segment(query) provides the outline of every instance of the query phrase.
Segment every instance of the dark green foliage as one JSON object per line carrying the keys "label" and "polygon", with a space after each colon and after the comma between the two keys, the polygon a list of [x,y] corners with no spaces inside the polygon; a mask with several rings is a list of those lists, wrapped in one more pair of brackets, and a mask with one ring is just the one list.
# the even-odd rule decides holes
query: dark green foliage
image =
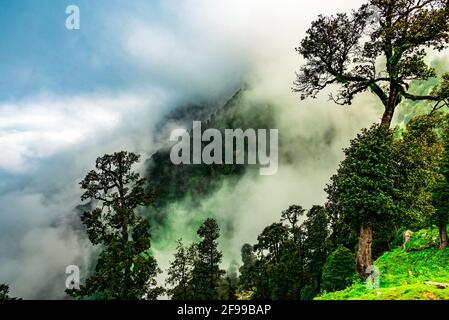
{"label": "dark green foliage", "polygon": [[252,269],[254,292],[252,299],[311,299],[321,291],[321,279],[322,269],[327,257],[329,236],[329,221],[327,210],[320,206],[314,206],[307,212],[306,219],[299,227],[298,224],[305,211],[301,206],[293,205],[281,213],[281,221],[287,221],[289,225],[285,225],[281,222],[273,224],[265,228],[258,238],[258,242],[254,247],[257,253],[257,258]]}
{"label": "dark green foliage", "polygon": [[[151,189],[157,190],[158,196],[154,201],[153,206],[147,210],[148,218],[155,228],[155,236],[164,231],[166,219],[170,214],[170,205],[189,199],[190,210],[199,212],[201,208],[201,200],[207,197],[222,186],[225,181],[230,184],[237,183],[246,172],[257,168],[253,166],[232,164],[198,164],[192,165],[184,164],[174,165],[170,159],[170,147],[159,149],[146,161],[147,175],[152,178],[148,183]],[[250,102],[245,97],[246,89],[239,89],[223,106],[209,105],[190,106],[178,108],[163,121],[167,123],[161,123],[161,127],[173,121],[191,129],[193,120],[202,120],[202,131],[212,128],[218,129],[224,137],[224,130],[240,128],[244,130],[251,128],[275,128],[275,109],[272,105]],[[170,133],[165,133],[168,137]],[[208,143],[203,142],[203,146]]]}
{"label": "dark green foliage", "polygon": [[[220,229],[215,219],[207,218],[201,225],[196,233],[203,239],[198,243],[194,243],[187,247],[179,239],[173,261],[171,261],[166,282],[170,287],[167,291],[168,295],[175,300],[215,300],[224,299],[235,300],[239,282],[237,271],[237,266],[234,262],[227,272],[220,269],[220,265],[222,258],[222,253],[218,249],[218,245],[217,241],[220,235]],[[247,264],[252,264],[248,260]]]}
{"label": "dark green foliage", "polygon": [[[329,195],[328,199],[330,208],[336,208],[337,216],[333,218],[334,223],[345,224],[352,228],[352,233],[359,231],[359,236],[357,260],[357,272],[362,275],[367,267],[372,264],[372,242],[373,226],[381,225],[385,227],[399,222],[404,219],[406,211],[406,203],[408,198],[403,196],[402,190],[404,177],[409,171],[400,169],[406,164],[407,159],[401,154],[396,146],[393,131],[383,126],[374,125],[369,129],[363,129],[344,151],[346,157],[340,164],[336,175],[331,177],[331,183],[327,186],[326,191]],[[350,235],[350,231],[345,227],[345,231]]]}
{"label": "dark green foliage", "polygon": [[[441,50],[447,47],[449,40],[449,3],[444,0],[421,1],[417,0],[371,0],[350,14],[341,13],[331,16],[319,16],[307,31],[307,35],[296,50],[306,59],[306,63],[302,66],[295,82],[294,91],[301,92],[301,99],[316,97],[318,93],[327,87],[336,84],[340,87],[336,94],[330,97],[338,104],[351,104],[356,94],[367,91],[376,95],[384,107],[382,125],[389,128],[396,107],[404,100],[417,101],[428,100],[447,105],[448,91],[445,87],[436,85],[431,93],[416,94],[410,87],[409,82],[413,80],[427,80],[437,77],[435,69],[428,65],[425,60],[427,53],[426,48]],[[442,83],[447,85],[447,75],[442,78]],[[385,59],[385,64],[379,64],[377,59]]]}
{"label": "dark green foliage", "polygon": [[301,247],[298,248],[298,244],[290,240],[284,244],[279,263],[273,265],[272,272],[270,273],[271,298],[274,299],[287,300],[299,299],[304,277],[304,261],[302,256]]}
{"label": "dark green foliage", "polygon": [[255,291],[253,297],[255,299],[293,299],[299,296],[299,292],[297,286],[301,286],[302,271],[302,267],[300,263],[299,248],[293,240],[292,229],[280,223],[275,223],[265,228],[262,233],[258,236],[258,242],[254,247],[258,258],[254,266],[254,273]]}
{"label": "dark green foliage", "polygon": [[307,212],[307,219],[304,223],[303,226],[306,236],[303,247],[305,259],[304,265],[309,279],[309,297],[312,293],[317,294],[320,292],[321,284],[322,270],[328,254],[328,238],[329,234],[328,229],[328,216],[326,210],[320,206],[314,206]]}
{"label": "dark green foliage", "polygon": [[314,286],[310,284],[306,284],[302,289],[300,293],[300,299],[303,300],[313,300],[313,298],[317,295],[316,288],[312,287]]}
{"label": "dark green foliage", "polygon": [[329,249],[332,251],[336,249],[340,244],[348,248],[355,248],[358,242],[359,235],[359,231],[345,221],[345,217],[342,215],[340,213],[339,205],[337,201],[337,194],[333,188],[336,188],[336,184],[335,183],[327,185],[326,190],[328,198],[328,201],[325,206],[328,213],[330,229],[329,244]]}
{"label": "dark green foliage", "polygon": [[227,271],[224,277],[221,278],[220,284],[218,288],[218,294],[221,300],[237,300],[237,294],[239,283],[239,278],[237,272],[237,266],[236,262],[233,262]]}
{"label": "dark green foliage", "polygon": [[444,133],[442,158],[439,164],[439,170],[440,176],[434,188],[432,198],[433,203],[436,210],[432,217],[432,221],[440,227],[440,247],[445,249],[448,245],[447,226],[446,226],[449,222],[449,130],[447,127]]}
{"label": "dark green foliage", "polygon": [[256,262],[256,269],[258,273],[256,275],[256,290],[253,297],[255,299],[267,299],[284,300],[299,299],[300,292],[302,284],[303,272],[303,267],[299,249],[291,239],[290,239],[281,245],[280,255],[278,260],[274,259],[269,260],[268,257],[270,253],[265,257]]}
{"label": "dark green foliage", "polygon": [[194,263],[197,258],[197,246],[194,244],[188,247],[184,246],[181,239],[179,239],[173,261],[170,262],[170,266],[168,270],[168,276],[165,282],[171,286],[171,288],[167,290],[167,294],[174,300],[184,300],[189,299],[192,295],[192,289],[190,285]]}
{"label": "dark green foliage", "polygon": [[[258,243],[254,246],[254,250],[258,252],[260,258],[261,257],[267,261],[272,261],[277,262],[280,260],[280,256],[282,247],[289,236],[289,229],[281,223],[274,223],[264,229],[257,239]],[[268,252],[267,254],[264,254],[264,250]]]}
{"label": "dark green foliage", "polygon": [[202,300],[215,300],[219,298],[218,291],[218,287],[220,284],[221,277],[225,272],[219,268],[222,258],[222,253],[218,249],[218,245],[217,240],[220,234],[220,229],[215,219],[209,218],[198,228],[197,234],[203,239],[197,245],[198,252],[197,257],[194,262],[194,267],[192,273],[191,285],[192,287],[193,299]]}
{"label": "dark green foliage", "polygon": [[284,210],[281,215],[281,221],[286,221],[290,223],[291,227],[291,228],[295,228],[301,216],[304,214],[305,210],[301,206],[297,205],[291,205],[288,209]]}
{"label": "dark green foliage", "polygon": [[443,143],[442,134],[445,130],[447,117],[439,113],[430,113],[432,114],[415,117],[411,119],[402,135],[402,140],[398,141],[398,148],[404,160],[400,168],[402,179],[401,193],[403,198],[407,216],[401,223],[409,229],[417,229],[425,227],[429,222],[429,218],[434,214],[435,210],[432,201],[432,191],[434,191],[436,184],[442,178],[439,169],[440,161],[443,150]]}
{"label": "dark green foliage", "polygon": [[388,223],[389,224],[379,225],[377,224],[373,226],[373,236],[372,251],[372,255],[373,259],[375,259],[390,249],[390,245],[395,239],[397,235],[397,231],[395,225]]}
{"label": "dark green foliage", "polygon": [[291,205],[288,209],[284,210],[281,215],[281,221],[285,221],[289,223],[290,225],[291,230],[290,230],[293,235],[293,240],[296,242],[300,231],[297,225],[299,221],[300,218],[304,215],[305,211],[301,206],[297,205]]}
{"label": "dark green foliage", "polygon": [[346,157],[340,164],[337,174],[331,178],[332,185],[327,187],[327,192],[332,194],[339,207],[339,211],[345,222],[358,227],[363,223],[368,223],[372,224],[390,222],[400,217],[402,209],[399,205],[400,195],[400,185],[401,177],[398,170],[400,163],[401,156],[394,145],[393,131],[376,125],[368,129],[363,129],[344,151]]}
{"label": "dark green foliage", "polygon": [[86,228],[90,241],[95,245],[101,245],[102,251],[99,256],[95,271],[78,290],[74,289],[67,290],[67,293],[76,298],[99,296],[104,299],[154,299],[163,292],[162,288],[154,287],[156,283],[155,277],[159,271],[156,261],[150,250],[150,227],[148,221],[134,214],[136,207],[149,205],[152,199],[152,193],[144,191],[145,178],[140,178],[138,173],[131,171],[132,167],[139,159],[138,155],[122,151],[111,155],[105,155],[96,160],[96,170],[90,171],[80,184],[85,192],[80,199],[94,201],[100,205],[92,211],[84,212],[81,219]]}
{"label": "dark green foliage", "polygon": [[253,287],[255,282],[254,275],[254,267],[256,259],[254,255],[253,247],[249,244],[244,244],[241,249],[241,253],[242,263],[243,263],[239,270],[240,271],[239,284],[242,290],[251,290]]}
{"label": "dark green foliage", "polygon": [[326,291],[335,291],[344,289],[346,286],[350,285],[352,278],[354,274],[355,266],[355,258],[351,251],[343,246],[339,246],[336,250],[329,255],[323,268],[322,281],[322,289]]}

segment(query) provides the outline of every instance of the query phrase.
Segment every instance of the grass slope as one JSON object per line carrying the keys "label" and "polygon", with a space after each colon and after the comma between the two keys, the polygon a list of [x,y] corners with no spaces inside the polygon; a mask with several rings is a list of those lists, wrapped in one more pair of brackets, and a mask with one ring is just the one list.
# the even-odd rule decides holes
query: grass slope
{"label": "grass slope", "polygon": [[[438,234],[436,229],[428,229],[417,232],[412,239],[410,246],[413,250],[405,252],[402,247],[391,250],[385,253],[375,261],[375,265],[380,268],[380,287],[377,289],[368,289],[364,282],[357,280],[350,286],[341,291],[329,293],[325,293],[314,299],[323,300],[434,300],[449,299],[449,287],[441,289],[434,285],[424,284],[428,281],[445,283],[449,283],[449,248],[443,250],[439,250],[436,245],[436,237]],[[422,247],[424,242],[429,248],[415,250]]]}

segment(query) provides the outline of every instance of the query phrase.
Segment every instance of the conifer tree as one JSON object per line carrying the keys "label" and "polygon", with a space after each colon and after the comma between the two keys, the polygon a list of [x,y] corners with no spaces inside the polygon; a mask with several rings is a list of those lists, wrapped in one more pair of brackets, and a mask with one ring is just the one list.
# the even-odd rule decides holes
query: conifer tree
{"label": "conifer tree", "polygon": [[192,275],[191,283],[193,294],[193,299],[204,300],[215,300],[219,298],[218,291],[218,287],[224,271],[220,269],[220,265],[222,258],[222,252],[218,250],[218,244],[217,240],[220,235],[220,229],[215,219],[207,218],[196,232],[203,239],[197,244],[198,252],[194,264]]}
{"label": "conifer tree", "polygon": [[81,219],[86,228],[88,236],[93,245],[97,245],[102,249],[94,272],[79,289],[67,289],[66,292],[70,295],[77,298],[83,298],[95,296],[105,299],[154,299],[163,292],[162,288],[156,286],[155,278],[159,270],[155,259],[150,250],[151,243],[150,226],[147,220],[135,214],[136,207],[147,206],[152,202],[153,194],[144,190],[145,179],[132,170],[132,166],[139,160],[139,155],[122,151],[111,155],[107,154],[96,159],[96,169],[89,172],[80,184],[84,192],[81,199],[90,201],[98,206],[93,210],[84,212]]}

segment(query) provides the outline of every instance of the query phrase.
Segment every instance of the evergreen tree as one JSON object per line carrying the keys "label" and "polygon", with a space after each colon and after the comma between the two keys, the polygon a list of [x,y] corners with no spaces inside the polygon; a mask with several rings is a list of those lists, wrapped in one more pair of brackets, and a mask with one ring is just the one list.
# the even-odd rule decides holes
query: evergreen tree
{"label": "evergreen tree", "polygon": [[[385,128],[390,126],[396,108],[403,100],[418,101],[433,101],[442,105],[447,104],[449,92],[444,86],[449,76],[444,75],[441,87],[437,85],[431,92],[416,93],[410,89],[410,82],[414,80],[423,81],[438,77],[435,69],[426,63],[427,47],[439,50],[447,48],[449,41],[449,2],[445,0],[370,0],[351,14],[341,13],[331,16],[319,16],[307,31],[307,35],[296,50],[306,59],[306,63],[302,66],[295,82],[294,91],[301,92],[301,98],[316,97],[319,92],[332,85],[339,85],[339,91],[330,97],[338,104],[350,105],[357,94],[368,91],[373,93],[383,105],[384,111],[381,122]],[[379,64],[379,59],[385,60],[385,64]]]}
{"label": "evergreen tree", "polygon": [[[402,134],[402,139],[397,142],[399,152],[401,156],[401,162],[398,170],[401,176],[401,190],[402,204],[406,214],[400,223],[402,227],[413,229],[420,229],[428,226],[429,222],[437,224],[440,228],[441,247],[445,247],[447,237],[446,226],[448,221],[447,210],[446,178],[448,171],[447,159],[448,155],[446,150],[449,145],[447,136],[448,128],[448,116],[435,110],[428,114],[417,116],[410,120]],[[381,229],[386,230],[385,225]]]}
{"label": "evergreen tree", "polygon": [[323,268],[322,281],[322,289],[326,291],[334,291],[341,290],[347,287],[351,282],[352,278],[354,274],[354,256],[349,249],[342,246],[339,246],[336,250],[329,255]]}
{"label": "evergreen tree", "polygon": [[430,113],[430,114],[418,116],[410,120],[402,134],[402,138],[398,143],[399,151],[403,160],[399,168],[402,179],[401,193],[403,198],[407,213],[406,218],[400,224],[410,229],[416,229],[423,228],[428,226],[429,218],[434,214],[435,210],[434,204],[432,200],[432,193],[441,177],[441,174],[439,166],[443,151],[443,134],[447,121],[447,117],[440,113]]}
{"label": "evergreen tree", "polygon": [[441,160],[440,165],[440,172],[441,176],[437,184],[434,189],[433,196],[433,203],[436,209],[434,214],[432,218],[435,223],[439,226],[440,234],[440,248],[443,249],[448,246],[448,242],[447,225],[449,222],[449,130],[446,129],[444,140],[444,149]]}
{"label": "evergreen tree", "polygon": [[256,259],[254,253],[253,246],[249,244],[244,244],[241,249],[241,253],[242,263],[243,263],[239,270],[240,272],[239,283],[241,290],[251,290],[254,285],[254,267]]}
{"label": "evergreen tree", "polygon": [[170,266],[168,270],[168,276],[165,282],[173,287],[167,290],[168,295],[174,300],[185,300],[190,298],[192,294],[190,284],[195,260],[197,256],[197,246],[194,244],[188,247],[184,246],[181,239],[179,239],[173,261],[170,262]]}
{"label": "evergreen tree", "polygon": [[342,161],[336,174],[331,179],[331,183],[325,190],[333,195],[329,199],[337,202],[337,206],[344,222],[359,231],[359,240],[356,264],[356,269],[359,274],[363,275],[367,267],[372,265],[373,224],[390,223],[401,218],[404,214],[403,210],[400,186],[402,179],[399,167],[401,163],[401,156],[394,144],[393,132],[385,127],[376,125],[368,129],[363,129],[344,151],[346,158]]}
{"label": "evergreen tree", "polygon": [[139,159],[139,155],[122,151],[111,155],[105,155],[96,159],[96,170],[91,170],[80,183],[84,193],[80,199],[89,200],[98,205],[96,209],[83,213],[81,219],[86,228],[89,238],[93,245],[99,245],[102,249],[94,272],[79,289],[69,289],[65,291],[72,296],[79,298],[97,296],[107,299],[154,299],[163,292],[162,288],[155,287],[156,283],[155,277],[159,271],[156,261],[150,252],[151,238],[148,221],[136,215],[134,211],[139,206],[146,206],[150,204],[152,199],[152,193],[144,191],[145,178],[140,178],[139,174],[132,171],[132,167]]}
{"label": "evergreen tree", "polygon": [[290,239],[284,243],[282,247],[280,260],[277,264],[272,264],[271,268],[268,273],[270,277],[271,299],[292,300],[300,299],[301,290],[304,283],[304,260],[301,256],[302,253],[298,247],[298,243]]}
{"label": "evergreen tree", "polygon": [[239,282],[239,278],[237,273],[238,267],[237,269],[237,264],[234,260],[231,264],[224,277],[221,279],[220,284],[218,291],[219,291],[219,296],[221,300],[237,300],[237,293]]}
{"label": "evergreen tree", "polygon": [[290,226],[291,233],[293,234],[293,239],[296,243],[297,240],[299,229],[297,225],[299,223],[299,219],[304,215],[305,211],[306,210],[301,207],[303,206],[295,205],[291,205],[288,209],[284,210],[281,215],[281,221],[285,221],[289,222]]}
{"label": "evergreen tree", "polygon": [[328,219],[326,210],[323,207],[314,205],[307,213],[307,220],[304,222],[303,227],[305,231],[304,250],[307,262],[305,269],[310,278],[310,286],[308,296],[313,293],[317,294],[320,292],[322,272],[328,253],[328,247],[327,243],[329,234],[328,229]]}
{"label": "evergreen tree", "polygon": [[296,225],[298,221],[296,218],[290,219],[286,219],[286,213],[294,213],[289,217],[299,217],[295,214],[304,211],[298,206],[292,206],[283,213],[282,221],[287,220],[291,226],[287,226],[279,222],[266,227],[258,237],[258,242],[254,247],[258,254],[258,258],[255,264],[254,269],[255,286],[256,290],[253,297],[255,299],[298,299],[302,286],[303,270],[301,253],[302,235],[301,228]]}
{"label": "evergreen tree", "polygon": [[225,272],[219,268],[222,258],[222,253],[218,249],[218,245],[217,240],[220,235],[220,229],[215,219],[207,218],[196,232],[202,239],[198,245],[198,254],[194,264],[192,275],[191,284],[193,292],[193,299],[204,300],[215,300],[219,298],[218,291],[218,287],[220,283],[221,277]]}
{"label": "evergreen tree", "polygon": [[280,260],[281,251],[282,247],[285,242],[289,237],[289,230],[286,226],[279,222],[266,227],[258,237],[258,243],[254,246],[254,250],[257,251],[262,260],[271,261],[275,263]]}
{"label": "evergreen tree", "polygon": [[348,248],[353,248],[357,247],[359,231],[346,221],[346,217],[342,214],[341,205],[338,199],[339,194],[337,191],[336,174],[331,179],[331,183],[326,186],[325,190],[327,194],[327,201],[325,204],[325,208],[328,213],[330,231],[329,240],[329,250],[332,251],[336,249],[340,244]]}
{"label": "evergreen tree", "polygon": [[256,291],[254,293],[253,298],[258,300],[263,299],[279,299],[282,291],[278,288],[284,284],[283,274],[278,274],[283,272],[278,265],[281,261],[282,256],[285,243],[289,238],[289,229],[281,223],[273,223],[272,225],[265,227],[261,234],[257,238],[258,242],[254,247],[254,249],[257,254],[257,260],[254,266],[254,278]]}

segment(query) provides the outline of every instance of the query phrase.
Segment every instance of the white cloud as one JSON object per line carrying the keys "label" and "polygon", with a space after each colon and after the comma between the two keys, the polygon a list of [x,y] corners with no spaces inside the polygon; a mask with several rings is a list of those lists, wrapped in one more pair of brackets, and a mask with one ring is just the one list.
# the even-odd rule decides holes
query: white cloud
{"label": "white cloud", "polygon": [[[25,298],[62,297],[63,272],[66,265],[78,261],[86,267],[90,251],[86,243],[70,225],[72,218],[79,221],[71,209],[78,203],[80,191],[77,184],[99,155],[124,149],[146,155],[156,148],[153,141],[154,125],[167,110],[198,98],[213,98],[222,96],[246,81],[256,89],[248,94],[247,99],[274,102],[279,110],[279,127],[289,131],[292,149],[302,137],[306,142],[326,128],[338,128],[340,133],[331,146],[319,145],[322,160],[315,166],[304,163],[288,167],[280,165],[279,175],[266,179],[246,177],[236,188],[221,189],[204,204],[219,202],[223,211],[217,214],[234,220],[236,228],[234,238],[229,239],[235,252],[243,241],[253,241],[263,226],[278,218],[279,211],[290,203],[299,202],[307,206],[323,200],[323,184],[341,156],[340,148],[358,128],[376,120],[376,111],[371,110],[372,100],[360,100],[354,105],[366,107],[360,112],[354,107],[349,112],[321,100],[301,105],[290,89],[295,71],[302,62],[294,50],[312,20],[320,13],[329,14],[358,7],[363,1],[332,0],[326,1],[204,0],[164,1],[160,2],[161,18],[158,22],[145,19],[145,12],[131,13],[124,7],[107,15],[109,25],[100,33],[105,34],[105,44],[95,40],[96,49],[85,54],[100,67],[111,63],[109,52],[123,64],[148,75],[139,86],[139,91],[125,88],[120,92],[102,92],[67,95],[51,93],[31,96],[15,101],[0,101],[0,172],[5,171],[13,175],[7,192],[0,197],[0,282],[10,282],[13,293]],[[158,247],[164,265],[168,262],[166,247]]]}
{"label": "white cloud", "polygon": [[17,249],[18,253],[16,257],[7,261],[1,266],[0,273],[0,279],[14,279],[10,294],[30,299],[48,299],[64,296],[66,273],[65,275],[66,266],[74,264],[79,266],[83,277],[86,275],[86,270],[89,265],[89,259],[93,250],[90,244],[85,238],[81,238],[74,231],[69,228],[59,227],[44,227],[28,230],[21,239]]}
{"label": "white cloud", "polygon": [[10,284],[12,294],[25,298],[64,298],[65,266],[78,263],[85,274],[92,249],[80,227],[80,220],[74,208],[80,203],[81,192],[78,183],[95,162],[95,158],[105,153],[126,150],[142,154],[144,159],[156,148],[151,135],[155,125],[170,107],[163,92],[156,90],[148,90],[144,92],[101,93],[70,96],[46,94],[27,98],[16,102],[0,103],[0,174],[8,173],[8,183],[0,185],[0,264],[0,283],[6,282]]}
{"label": "white cloud", "polygon": [[[152,94],[142,95],[125,93],[127,94],[100,94],[73,96],[65,96],[43,95],[32,97],[13,103],[0,103],[0,148],[2,152],[0,159],[0,170],[22,172],[29,169],[30,160],[43,159],[80,146],[104,139],[109,135],[115,135],[117,130],[139,128],[145,123],[143,117],[163,112],[161,96]],[[149,125],[154,124],[151,117],[148,118]],[[141,118],[142,122],[133,122],[136,118]]]}

